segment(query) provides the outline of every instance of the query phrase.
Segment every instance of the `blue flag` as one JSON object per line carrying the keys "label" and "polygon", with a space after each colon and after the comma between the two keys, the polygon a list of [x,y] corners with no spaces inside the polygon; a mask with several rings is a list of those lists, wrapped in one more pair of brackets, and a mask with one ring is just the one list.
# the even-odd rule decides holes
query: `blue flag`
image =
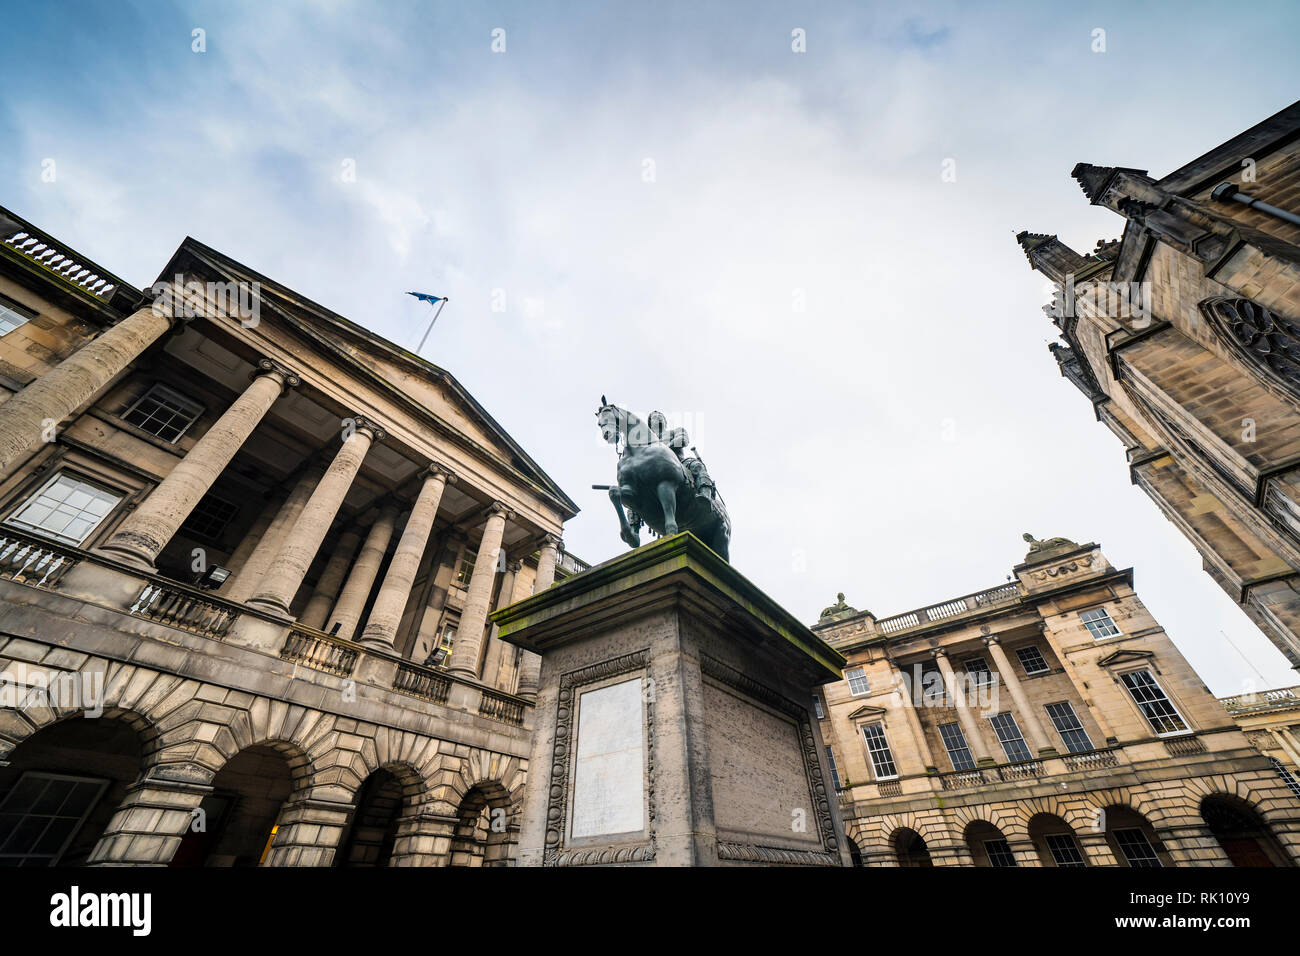
{"label": "blue flag", "polygon": [[435,304],[444,300],[443,297],[439,297],[424,293],[414,292],[408,292],[407,294],[411,295],[422,301],[428,302],[430,305]]}

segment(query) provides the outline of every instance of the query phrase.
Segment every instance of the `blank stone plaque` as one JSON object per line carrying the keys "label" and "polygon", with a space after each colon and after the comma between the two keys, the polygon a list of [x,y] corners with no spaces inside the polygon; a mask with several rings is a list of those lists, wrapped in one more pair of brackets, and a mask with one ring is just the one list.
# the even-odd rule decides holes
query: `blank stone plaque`
{"label": "blank stone plaque", "polygon": [[632,679],[581,694],[575,763],[571,836],[577,838],[639,832],[644,829],[644,737],[641,677]]}

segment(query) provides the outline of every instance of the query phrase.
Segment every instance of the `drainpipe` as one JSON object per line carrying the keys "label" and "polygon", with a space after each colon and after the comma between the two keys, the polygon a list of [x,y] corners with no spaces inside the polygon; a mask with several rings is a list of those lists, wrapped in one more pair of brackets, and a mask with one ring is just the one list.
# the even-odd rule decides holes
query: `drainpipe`
{"label": "drainpipe", "polygon": [[1225,182],[1216,187],[1211,194],[1211,199],[1215,201],[1236,201],[1259,211],[1275,217],[1294,225],[1300,226],[1300,215],[1288,211],[1251,197],[1238,189],[1234,183]]}

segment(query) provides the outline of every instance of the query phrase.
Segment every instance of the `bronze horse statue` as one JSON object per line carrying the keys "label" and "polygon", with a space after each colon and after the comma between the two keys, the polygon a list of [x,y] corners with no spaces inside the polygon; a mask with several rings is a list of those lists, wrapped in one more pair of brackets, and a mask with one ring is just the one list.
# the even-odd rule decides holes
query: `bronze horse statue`
{"label": "bronze horse statue", "polygon": [[615,486],[593,486],[607,490],[620,519],[620,536],[630,547],[640,546],[640,527],[645,524],[658,535],[665,536],[688,530],[728,562],[731,521],[702,460],[696,454],[684,455],[690,439],[683,428],[668,429],[665,415],[653,411],[644,422],[629,411],[609,403],[603,395],[597,417],[603,439],[620,450]]}

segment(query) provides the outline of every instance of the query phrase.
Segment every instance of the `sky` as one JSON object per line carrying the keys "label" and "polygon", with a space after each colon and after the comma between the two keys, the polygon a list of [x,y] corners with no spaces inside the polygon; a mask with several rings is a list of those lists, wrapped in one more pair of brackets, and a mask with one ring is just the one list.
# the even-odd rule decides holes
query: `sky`
{"label": "sky", "polygon": [[601,395],[642,415],[656,408],[687,429],[729,506],[734,566],[808,622],[837,595],[883,617],[1001,584],[1025,554],[1022,532],[1097,542],[1115,567],[1134,567],[1137,592],[1216,695],[1300,683],[1282,657],[1202,570],[1197,552],[1129,480],[1122,448],[1049,356],[1048,290],[1013,239],[1019,229],[1056,234],[1081,253],[1122,232],[1118,217],[1090,206],[1068,172],[1077,161],[1169,172],[1289,104],[1300,89],[1300,6],[1255,2],[1250,17],[1224,17],[1221,5],[1189,3],[517,3],[116,3],[9,4],[0,27],[0,202],[137,286],[148,285],[188,234],[409,349],[417,345],[430,308],[403,294],[412,289],[450,298],[422,354],[454,374],[584,510],[565,527],[566,548],[593,564],[623,550],[611,504],[589,485],[613,480],[615,452],[601,442],[594,416]]}

